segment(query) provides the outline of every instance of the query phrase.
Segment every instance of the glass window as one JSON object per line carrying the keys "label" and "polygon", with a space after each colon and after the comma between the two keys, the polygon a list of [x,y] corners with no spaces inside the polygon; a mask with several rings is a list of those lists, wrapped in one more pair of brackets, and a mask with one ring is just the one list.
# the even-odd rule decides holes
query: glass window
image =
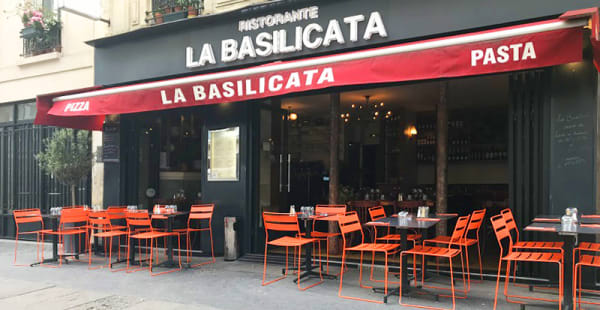
{"label": "glass window", "polygon": [[18,121],[35,119],[36,111],[36,103],[34,102],[29,102],[31,103],[26,103],[17,105],[17,119]]}
{"label": "glass window", "polygon": [[8,105],[0,105],[0,123],[13,122],[14,120],[14,105],[10,104]]}

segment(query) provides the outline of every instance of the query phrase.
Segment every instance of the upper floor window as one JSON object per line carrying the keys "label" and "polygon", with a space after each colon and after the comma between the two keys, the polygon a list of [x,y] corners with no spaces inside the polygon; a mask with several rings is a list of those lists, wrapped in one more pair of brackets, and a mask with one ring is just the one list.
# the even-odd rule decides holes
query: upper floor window
{"label": "upper floor window", "polygon": [[58,15],[56,11],[57,7],[57,3],[53,0],[31,0],[25,2],[22,6],[21,20],[23,24],[23,28],[21,31],[21,36],[23,39],[23,51],[22,56],[26,57],[53,52],[59,52],[61,49],[61,24]]}

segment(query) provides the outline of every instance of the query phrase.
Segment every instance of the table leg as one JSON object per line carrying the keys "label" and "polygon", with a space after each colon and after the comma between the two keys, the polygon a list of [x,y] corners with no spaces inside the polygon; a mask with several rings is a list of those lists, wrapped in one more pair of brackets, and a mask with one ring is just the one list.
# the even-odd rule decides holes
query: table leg
{"label": "table leg", "polygon": [[[167,238],[167,243],[168,259],[168,263],[169,267],[174,265],[173,260],[173,239],[172,241],[173,236],[171,235],[170,234]],[[173,225],[174,217],[168,217],[167,224],[167,232],[172,234],[173,230]]]}
{"label": "table leg", "polygon": [[[58,261],[59,257],[58,256],[58,235],[56,234],[52,234],[52,254],[53,252],[52,260],[54,261]],[[53,217],[51,220],[51,226],[52,231],[57,232],[58,230],[58,218]]]}
{"label": "table leg", "polygon": [[[423,273],[424,279],[428,279],[429,277],[427,276],[426,269],[427,264],[428,256],[424,256],[421,268],[422,269],[421,272]],[[428,239],[428,233],[429,229],[423,229],[421,233],[422,238],[422,242],[423,242]],[[416,279],[415,280],[416,282]]]}
{"label": "table leg", "polygon": [[[408,255],[402,258],[402,278],[401,280],[405,289],[406,292],[410,285],[410,282],[408,276],[408,266],[407,261]],[[405,229],[401,229],[401,247],[402,251],[404,251],[408,249],[407,238],[407,230]]]}
{"label": "table leg", "polygon": [[129,238],[129,247],[130,245],[129,254],[129,264],[132,265],[135,263],[135,252],[137,251],[136,246],[136,239],[134,238]]}
{"label": "table leg", "polygon": [[572,294],[573,286],[573,251],[575,243],[575,236],[567,235],[563,235],[564,245],[563,277],[564,284],[563,289],[563,305],[562,309],[567,310],[573,309],[574,301]]}

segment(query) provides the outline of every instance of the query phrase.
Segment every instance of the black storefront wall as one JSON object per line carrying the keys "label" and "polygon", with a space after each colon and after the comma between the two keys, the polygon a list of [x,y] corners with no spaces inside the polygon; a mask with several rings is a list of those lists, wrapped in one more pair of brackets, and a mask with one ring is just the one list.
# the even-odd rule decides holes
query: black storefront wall
{"label": "black storefront wall", "polygon": [[[252,110],[254,105],[244,102],[238,103],[206,106],[199,108],[202,115],[203,123],[201,139],[202,148],[202,167],[207,167],[207,139],[209,130],[222,129],[232,127],[239,127],[240,132],[239,149],[239,181],[208,181],[205,173],[203,173],[201,187],[203,203],[215,203],[215,209],[212,224],[215,253],[222,254],[224,242],[224,217],[236,217],[240,219],[239,234],[241,243],[239,248],[243,252],[248,252],[251,242],[252,232],[250,228],[251,208],[250,190],[251,184],[251,159],[252,147],[249,143]],[[136,114],[122,116],[118,125],[121,133],[121,157],[119,163],[105,163],[104,200],[104,205],[140,204],[149,208],[146,201],[139,201],[138,191],[139,159],[139,129],[138,125],[140,116]],[[202,250],[206,252],[210,251],[210,243],[207,234],[202,234],[200,245]],[[155,188],[159,189],[155,183]]]}
{"label": "black storefront wall", "polygon": [[[575,1],[547,0],[484,2],[471,0],[414,2],[386,0],[360,1],[356,0],[336,1],[315,1],[282,1],[239,11],[152,27],[91,42],[95,47],[95,84],[112,85],[179,76],[226,69],[222,63],[195,71],[185,68],[185,48],[190,45],[198,49],[204,43],[212,43],[218,56],[220,40],[232,38],[239,40],[243,35],[255,36],[259,31],[242,33],[237,30],[238,20],[314,5],[319,5],[319,17],[315,22],[326,26],[329,19],[342,20],[347,16],[378,11],[382,14],[389,37],[329,47],[295,53],[230,63],[229,68],[292,57],[308,56],[411,40],[482,28],[492,28],[503,24],[554,17],[566,11],[594,6],[596,1],[579,0]],[[512,152],[511,207],[520,215],[521,227],[536,213],[559,212],[564,204],[578,203],[594,209],[595,185],[594,165],[577,168],[577,173],[555,166],[561,156],[565,159],[570,153],[561,153],[562,148],[551,133],[561,115],[570,111],[575,115],[588,111],[595,115],[597,86],[590,80],[581,80],[591,88],[581,90],[582,95],[575,104],[557,90],[569,92],[571,88],[563,87],[560,74],[547,72],[538,77],[522,78],[530,81],[522,85],[520,101],[514,108],[522,113],[512,125],[514,138]],[[253,231],[249,222],[255,215],[252,210],[256,207],[252,184],[252,171],[257,168],[250,151],[253,131],[251,103],[240,103],[202,107],[206,122],[202,139],[205,147],[207,129],[240,126],[240,182],[207,182],[205,175],[202,182],[203,201],[217,203],[214,226],[216,252],[222,252],[223,216],[239,216],[242,220],[242,252],[248,249]],[[137,203],[138,150],[136,131],[136,114],[121,117],[120,129],[121,139],[121,162],[105,164],[104,204]],[[596,141],[595,117],[583,123],[589,138]],[[593,158],[595,148],[587,149],[583,146],[571,150],[586,159]],[[572,178],[578,175],[587,186],[573,188]],[[287,29],[289,33],[299,23],[261,30]],[[529,118],[536,109],[543,113],[535,116],[535,121]],[[207,166],[205,153],[202,166]],[[538,102],[535,109],[532,100]]]}
{"label": "black storefront wall", "polygon": [[[195,74],[207,71],[215,71],[279,60],[335,53],[351,49],[358,49],[404,41],[413,41],[421,38],[442,36],[469,30],[491,28],[513,23],[556,17],[567,11],[598,6],[597,0],[529,0],[525,1],[511,0],[498,1],[454,0],[405,1],[391,0],[283,0],[232,12],[179,21],[142,29],[89,42],[95,46],[95,84],[100,85],[111,85],[151,79],[159,79],[171,76]],[[314,49],[304,48],[300,51],[253,58],[224,63],[220,60],[222,40],[231,39],[241,42],[244,35],[255,39],[258,33],[283,29],[287,31],[287,41],[292,44],[296,26],[304,27],[310,23],[317,23],[325,29],[332,18],[338,21],[346,42],[342,44],[334,43]],[[318,5],[318,18],[250,31],[239,32],[238,21]],[[204,43],[211,43],[217,64],[191,69],[186,68],[186,47],[194,47],[196,61]],[[387,37],[373,36],[369,41],[362,37],[371,12],[380,12],[387,31]],[[363,14],[366,20],[358,24],[358,42],[352,42],[349,38],[349,26],[343,22],[343,18]]]}

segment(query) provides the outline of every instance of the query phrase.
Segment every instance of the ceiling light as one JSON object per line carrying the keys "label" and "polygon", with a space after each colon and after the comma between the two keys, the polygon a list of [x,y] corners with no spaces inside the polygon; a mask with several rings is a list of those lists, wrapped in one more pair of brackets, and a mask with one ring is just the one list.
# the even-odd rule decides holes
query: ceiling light
{"label": "ceiling light", "polygon": [[413,137],[414,136],[418,134],[416,127],[414,125],[410,125],[405,129],[404,134],[409,138]]}

